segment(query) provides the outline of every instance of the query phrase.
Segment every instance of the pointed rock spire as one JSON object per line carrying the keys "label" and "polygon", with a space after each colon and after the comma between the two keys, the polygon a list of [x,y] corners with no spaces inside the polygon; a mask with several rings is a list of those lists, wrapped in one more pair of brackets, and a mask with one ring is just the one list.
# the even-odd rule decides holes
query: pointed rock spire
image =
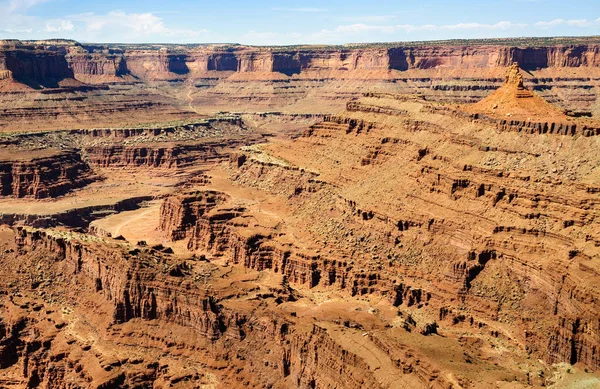
{"label": "pointed rock spire", "polygon": [[517,62],[514,62],[507,70],[505,78],[505,84],[508,85],[515,86],[519,89],[525,89],[523,83],[523,76],[520,71],[520,68]]}

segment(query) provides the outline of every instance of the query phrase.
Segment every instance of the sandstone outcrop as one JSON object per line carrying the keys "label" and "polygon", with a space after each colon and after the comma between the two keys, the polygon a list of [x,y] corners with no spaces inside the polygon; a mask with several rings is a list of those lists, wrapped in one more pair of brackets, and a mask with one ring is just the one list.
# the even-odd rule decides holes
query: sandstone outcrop
{"label": "sandstone outcrop", "polygon": [[82,187],[98,179],[88,164],[82,160],[78,152],[71,150],[33,159],[28,161],[8,161],[0,162],[0,195],[21,198],[28,197],[37,199],[61,196],[74,189]]}
{"label": "sandstone outcrop", "polygon": [[228,139],[224,140],[201,142],[194,144],[184,144],[164,146],[160,144],[151,145],[129,146],[107,145],[89,147],[85,149],[85,153],[90,162],[94,166],[105,168],[134,167],[170,168],[190,166],[195,163],[212,163],[227,160],[229,155],[229,150],[242,143],[239,139]]}
{"label": "sandstone outcrop", "polygon": [[[587,244],[586,232],[596,230],[595,216],[580,218],[589,213],[596,201],[593,189],[584,184],[586,167],[576,163],[567,171],[557,174],[571,179],[547,179],[545,168],[524,167],[517,162],[533,157],[541,162],[549,158],[572,158],[572,151],[560,151],[551,157],[540,152],[549,138],[534,140],[538,134],[551,134],[557,131],[521,131],[518,136],[492,131],[478,135],[452,134],[451,128],[468,128],[469,123],[477,123],[485,131],[489,131],[485,121],[459,114],[448,116],[451,111],[430,107],[424,101],[369,95],[360,104],[352,103],[343,118],[330,117],[310,129],[296,146],[302,149],[298,155],[285,157],[318,171],[324,171],[311,162],[339,158],[338,150],[352,150],[352,162],[347,162],[346,172],[365,168],[372,179],[365,177],[356,180],[363,185],[365,178],[391,199],[381,207],[364,195],[365,189],[352,187],[350,175],[342,170],[327,177],[343,174],[347,181],[344,192],[361,198],[373,208],[365,214],[366,204],[358,205],[360,201],[347,199],[353,207],[360,208],[363,219],[390,223],[389,234],[396,223],[403,236],[397,239],[405,242],[414,233],[439,235],[442,241],[454,242],[457,248],[449,251],[435,244],[436,238],[421,237],[434,252],[443,251],[446,259],[468,247],[485,247],[448,266],[450,270],[445,277],[457,285],[460,297],[468,302],[472,293],[474,302],[487,295],[495,282],[486,275],[498,262],[518,263],[522,270],[511,269],[514,278],[526,280],[527,286],[520,290],[524,296],[520,306],[535,294],[543,301],[555,301],[555,306],[548,304],[528,308],[540,312],[554,312],[544,325],[540,320],[537,328],[528,330],[525,339],[529,349],[550,362],[591,363],[590,367],[596,369],[597,341],[591,320],[596,300],[591,289],[581,284],[581,280],[596,273],[589,261],[598,255],[597,246]],[[591,151],[593,140],[574,128],[558,134],[574,136],[585,149]],[[468,210],[465,223],[481,225],[479,231],[464,235],[459,209]],[[516,89],[523,88],[517,69],[512,67],[507,82]],[[392,178],[404,175],[412,178],[407,190],[394,185]],[[503,121],[496,124],[500,130],[510,126],[535,127],[540,125],[509,123]],[[441,291],[428,289],[432,306]],[[518,147],[518,142],[524,142],[523,137],[536,146]],[[348,146],[351,142],[360,142],[362,152]],[[391,122],[387,116],[392,113],[388,107],[394,107],[396,119]],[[493,155],[497,165],[481,164]],[[491,317],[498,318],[503,308],[497,307]],[[513,149],[493,146],[496,141],[500,145],[512,144]],[[310,147],[322,148],[323,152],[308,152]],[[434,139],[444,139],[445,147],[435,143]],[[374,146],[378,151],[363,157]],[[399,173],[398,166],[412,165]],[[445,115],[444,124],[437,119],[438,115]],[[481,208],[475,204],[482,201],[488,205]],[[430,119],[418,112],[432,113]],[[406,192],[405,197],[398,197],[398,191]],[[425,208],[416,207],[415,202],[422,203]],[[449,154],[436,150],[454,150]],[[378,163],[364,163],[364,158]],[[300,157],[303,153],[312,153],[307,157]],[[547,259],[540,263],[540,255]],[[534,98],[516,96],[512,98]]]}
{"label": "sandstone outcrop", "polygon": [[[179,64],[194,56],[204,65],[201,70],[232,71],[287,71],[327,66],[332,60],[345,61],[353,67],[367,69],[391,69],[406,70],[410,68],[426,68],[442,66],[507,67],[516,61],[527,70],[549,67],[560,67],[599,66],[597,42],[592,38],[572,38],[571,41],[556,39],[554,45],[548,45],[548,40],[527,39],[475,41],[461,45],[448,41],[435,45],[422,43],[369,45],[354,47],[313,48],[309,46],[294,48],[253,48],[237,45],[230,46],[218,45],[193,47],[186,52],[185,46],[167,45],[141,45],[140,49],[133,45],[118,45],[106,46],[89,44],[85,45],[72,41],[35,42],[3,41],[1,49],[5,51],[19,51],[36,50],[40,53],[59,53],[75,60],[80,59],[93,61],[105,56],[109,58],[126,57],[132,53],[131,62],[140,62],[156,59],[156,68],[162,72],[183,73],[186,69]],[[104,68],[82,68],[83,72],[90,69],[89,75],[101,74],[116,75],[125,69],[118,62],[115,67]]]}
{"label": "sandstone outcrop", "polygon": [[21,80],[25,83],[37,83],[48,86],[58,86],[58,83],[66,79],[74,79],[74,72],[69,66],[65,57],[65,51],[27,50],[26,48],[13,50],[0,50],[0,70],[5,71],[10,71],[13,78]]}
{"label": "sandstone outcrop", "polygon": [[[597,138],[600,126],[586,115],[572,116],[542,99],[556,87],[594,84],[598,51],[592,38],[550,46],[500,43],[269,48],[236,46],[86,45],[66,41],[0,42],[0,51],[63,57],[77,80],[106,85],[75,93],[61,80],[56,89],[29,78],[29,86],[42,92],[1,89],[0,100],[10,102],[2,117],[27,121],[54,112],[59,121],[71,114],[57,107],[99,105],[88,113],[89,126],[50,128],[29,127],[1,135],[0,197],[0,387],[71,387],[386,388],[516,388],[567,387],[574,382],[600,383],[599,292],[600,229]],[[136,124],[135,118],[116,126],[95,119],[119,120],[137,110],[164,124]],[[5,69],[0,89],[28,78]],[[202,109],[243,112],[249,106],[253,114],[223,112],[203,119]],[[43,100],[32,110],[13,96]],[[459,105],[456,101],[468,102],[489,93],[480,103]]]}
{"label": "sandstone outcrop", "polygon": [[97,50],[93,48],[76,47],[69,50],[66,56],[67,63],[79,80],[86,82],[93,82],[104,81],[102,82],[116,81],[123,78],[127,79],[130,72],[127,67],[127,63],[123,55],[122,51],[114,50]]}
{"label": "sandstone outcrop", "polygon": [[[474,68],[492,69],[499,67],[507,67],[516,61],[529,70],[568,67],[599,67],[598,46],[594,44],[589,45],[568,45],[555,47],[518,48],[488,45],[478,46],[436,46],[407,47],[313,49],[309,47],[292,50],[271,50],[266,48],[228,47],[198,47],[188,51],[180,48],[165,48],[152,51],[137,51],[133,49],[122,50],[122,59],[127,65],[110,66],[107,72],[94,72],[95,66],[73,66],[95,58],[82,56],[85,52],[70,54],[71,67],[84,70],[75,74],[85,76],[106,74],[113,76],[124,75],[126,68],[133,76],[144,79],[164,78],[169,79],[187,75],[192,72],[199,74],[211,71],[222,72],[257,73],[280,73],[287,76],[300,75],[306,72],[317,71],[334,72],[408,70],[423,70],[439,68],[453,68],[457,69]],[[111,49],[89,47],[97,56],[104,52],[116,55]],[[121,72],[113,70],[121,68]],[[115,63],[112,59],[108,63]]]}
{"label": "sandstone outcrop", "polygon": [[[0,63],[0,103],[5,108],[0,115],[0,130],[81,128],[104,127],[193,117],[198,113],[211,116],[220,111],[252,112],[256,111],[301,114],[321,114],[337,112],[350,100],[359,97],[366,89],[396,93],[418,93],[431,100],[453,103],[474,103],[502,85],[504,69],[518,59],[527,69],[524,82],[527,87],[576,116],[596,114],[595,81],[600,75],[594,56],[596,42],[592,39],[574,39],[570,42],[557,41],[556,46],[534,40],[520,40],[475,42],[471,45],[446,43],[401,46],[397,45],[273,48],[211,45],[206,46],[144,45],[83,45],[71,41],[5,42],[0,50],[5,58],[22,59],[23,65],[3,59]],[[157,93],[155,83],[160,83],[162,89],[170,93]],[[32,66],[41,70],[32,75]]]}
{"label": "sandstone outcrop", "polygon": [[[294,286],[338,288],[351,296],[375,294],[383,296],[391,305],[446,312],[447,301],[460,301],[459,308],[471,314],[470,320],[455,312],[451,323],[471,322],[470,326],[494,333],[494,322],[511,324],[515,330],[504,334],[512,341],[523,342],[526,353],[551,362],[582,363],[597,370],[597,341],[594,326],[597,296],[592,287],[582,281],[597,274],[592,259],[598,256],[598,245],[592,242],[596,224],[595,215],[596,191],[586,178],[589,171],[584,165],[570,163],[573,150],[557,150],[551,157],[542,151],[556,138],[536,138],[556,131],[496,132],[506,123],[460,114],[414,97],[368,94],[359,102],[348,103],[348,111],[312,126],[300,138],[287,144],[266,146],[262,152],[247,151],[231,159],[232,179],[239,184],[282,197],[292,204],[294,217],[304,221],[289,228],[305,228],[312,241],[328,241],[308,251],[297,246],[302,240],[288,239],[285,227],[267,228],[256,213],[219,192],[193,192],[166,199],[162,207],[160,228],[173,240],[187,240],[188,249],[202,251],[255,270],[282,273]],[[523,87],[517,67],[511,67],[506,85],[529,96],[512,95],[514,99],[532,99]],[[574,136],[579,152],[593,153],[593,139],[575,130],[557,134]],[[568,169],[549,179],[544,166],[551,159],[564,160]],[[422,323],[421,334],[442,332],[445,325],[431,321]],[[470,128],[482,132],[453,133]],[[411,184],[395,184],[401,176]],[[485,163],[493,156],[496,165]]]}
{"label": "sandstone outcrop", "polygon": [[[55,254],[57,260],[64,261],[65,272],[75,277],[82,275],[85,282],[93,283],[97,292],[103,295],[114,306],[113,321],[117,323],[131,320],[135,318],[154,319],[160,318],[192,327],[211,340],[221,336],[224,329],[223,319],[220,314],[220,309],[210,296],[192,295],[189,287],[168,281],[167,277],[172,274],[176,275],[185,269],[186,264],[175,264],[168,267],[166,259],[160,259],[160,253],[145,254],[141,251],[128,252],[118,248],[97,247],[93,244],[82,244],[81,239],[62,238],[60,234],[38,230],[28,230],[21,227],[17,236],[17,245],[22,249],[38,250],[43,249]],[[146,261],[159,261],[159,267],[148,266]],[[161,266],[163,274],[156,272]],[[181,302],[174,296],[180,296]]]}
{"label": "sandstone outcrop", "polygon": [[210,164],[228,159],[230,151],[241,145],[247,145],[262,139],[258,134],[249,134],[239,116],[225,116],[194,121],[177,125],[129,128],[84,129],[46,132],[11,134],[0,139],[0,143],[5,149],[4,161],[0,161],[0,196],[5,197],[40,199],[59,197],[103,179],[105,175],[100,170],[107,168],[139,167],[171,169],[187,167],[196,164]]}
{"label": "sandstone outcrop", "polygon": [[484,99],[468,108],[472,112],[497,116],[512,116],[525,118],[529,121],[536,120],[531,118],[560,121],[566,121],[567,118],[564,112],[547,102],[537,94],[525,88],[522,74],[517,63],[515,63],[508,68],[505,78],[504,85]]}
{"label": "sandstone outcrop", "polygon": [[[109,303],[110,321],[115,327],[125,322],[136,322],[136,318],[176,323],[191,329],[202,337],[196,342],[222,348],[215,355],[229,361],[228,370],[234,371],[237,363],[249,373],[253,372],[267,382],[282,383],[288,380],[301,387],[338,385],[342,381],[347,388],[359,388],[366,384],[377,387],[381,384],[381,375],[359,356],[346,350],[340,345],[337,332],[327,326],[316,325],[294,328],[295,316],[261,312],[257,323],[252,317],[258,307],[243,313],[227,300],[236,299],[224,290],[208,290],[202,279],[207,276],[196,272],[192,263],[180,262],[153,249],[131,249],[122,243],[70,233],[30,229],[17,229],[16,234],[16,246],[22,258],[32,258],[35,253],[52,253],[56,275],[61,279],[65,276],[77,279],[79,293],[85,291],[98,302],[98,295]],[[91,369],[87,357],[77,364],[72,351],[58,346],[69,333],[64,323],[54,317],[50,320],[55,330],[44,335],[48,341],[41,347],[36,347],[35,342],[42,341],[38,322],[4,315],[1,351],[5,370],[16,364],[23,364],[22,379],[31,382],[63,381],[67,379],[68,371],[76,365],[77,375],[69,379],[75,382],[106,380],[105,374]],[[107,372],[119,372],[108,383],[154,383],[160,374],[153,369],[144,376],[137,373],[136,365],[144,363],[144,357],[133,359],[111,359],[97,354],[102,369]],[[443,378],[431,380],[432,367],[420,364],[417,356],[407,352],[400,367],[396,368],[390,360],[388,368],[398,369],[402,385],[427,384],[437,388],[449,387]],[[273,290],[274,296],[262,299],[292,299],[285,286],[279,290]],[[169,338],[161,339],[159,332],[139,335],[152,337],[150,343],[173,343]],[[86,351],[98,345],[82,344],[71,337],[66,343]],[[272,344],[272,356],[261,354],[259,345],[266,341]],[[250,347],[230,347],[231,340],[245,340]],[[27,330],[34,334],[26,345],[20,340]],[[193,340],[189,339],[178,346],[194,350]],[[248,363],[255,355],[265,359],[260,364]],[[29,305],[20,303],[21,313],[25,313]],[[243,379],[238,369],[233,383]],[[168,364],[163,369],[163,374],[175,366]],[[252,381],[238,382],[238,386],[247,386]],[[361,337],[354,331],[349,330],[348,335]],[[118,338],[112,341],[116,347],[120,347]],[[344,372],[344,378],[339,377],[339,371]],[[203,354],[199,347],[195,353]],[[61,352],[60,358],[52,357]]]}

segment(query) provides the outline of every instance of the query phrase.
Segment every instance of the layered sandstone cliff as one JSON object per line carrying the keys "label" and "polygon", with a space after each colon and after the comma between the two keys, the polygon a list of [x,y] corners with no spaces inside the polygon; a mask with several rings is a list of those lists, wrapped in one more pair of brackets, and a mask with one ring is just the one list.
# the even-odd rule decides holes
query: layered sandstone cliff
{"label": "layered sandstone cliff", "polygon": [[0,161],[0,195],[19,198],[28,197],[37,199],[60,196],[74,189],[79,188],[99,179],[88,164],[82,160],[78,152],[71,150],[57,153],[53,155],[41,157],[23,161],[16,160],[8,161]]}
{"label": "layered sandstone cliff", "polygon": [[126,75],[145,80],[167,80],[215,72],[259,73],[279,73],[290,76],[313,72],[341,72],[338,76],[355,71],[383,71],[380,76],[391,70],[399,71],[437,69],[448,71],[455,69],[494,69],[500,67],[507,67],[516,62],[529,71],[550,68],[589,67],[594,68],[600,66],[600,47],[597,42],[565,44],[559,43],[555,46],[530,46],[534,43],[516,40],[512,48],[508,42],[498,45],[485,44],[454,46],[450,44],[396,45],[390,44],[380,47],[337,47],[333,48],[305,47],[276,49],[256,47],[232,46],[199,46],[187,48],[167,45],[151,48],[130,46],[122,47],[83,45],[9,45],[2,48],[0,60],[0,70],[11,70],[15,78],[58,79],[73,77],[90,81],[97,77],[98,81],[108,81]]}
{"label": "layered sandstone cliff", "polygon": [[[390,304],[408,310],[421,318],[419,331],[424,334],[448,331],[462,323],[479,338],[505,336],[509,343],[522,345],[521,351],[549,362],[582,363],[593,369],[598,369],[598,340],[595,327],[598,296],[591,281],[598,273],[593,259],[598,257],[596,207],[598,203],[594,169],[595,132],[553,130],[557,128],[579,128],[580,123],[535,123],[544,116],[535,111],[529,112],[532,122],[507,123],[505,119],[467,114],[416,97],[369,93],[359,101],[348,103],[346,112],[338,116],[327,116],[296,140],[247,149],[231,158],[230,177],[237,185],[267,194],[287,204],[286,212],[265,202],[253,207],[252,202],[239,198],[239,191],[221,192],[208,190],[182,193],[167,199],[161,207],[160,229],[173,241],[185,240],[188,248],[252,269],[283,274],[290,283],[311,289],[331,288],[351,296],[380,296]],[[511,68],[507,81],[512,99],[538,99],[524,87],[517,68]],[[575,120],[557,113],[556,120]],[[282,219],[269,220],[278,211]],[[499,98],[498,105],[509,103]]]}
{"label": "layered sandstone cliff", "polygon": [[[108,247],[96,244],[81,244],[87,240],[83,237],[72,239],[68,234],[64,237],[59,233],[43,231],[20,229],[17,238],[19,247],[24,250],[47,250],[57,255],[57,260],[64,261],[64,270],[75,277],[82,276],[82,281],[95,285],[95,290],[114,305],[113,322],[124,322],[135,318],[154,319],[160,318],[180,324],[190,326],[209,338],[218,338],[225,330],[220,313],[220,309],[210,296],[193,295],[187,286],[176,282],[178,273],[185,270],[185,264],[169,264],[167,259],[161,259],[161,254],[156,252],[130,251],[117,247]],[[148,266],[148,261],[159,261],[159,266]],[[175,277],[169,281],[169,276]]]}
{"label": "layered sandstone cliff", "polygon": [[[295,301],[297,295],[285,282],[278,286],[238,287],[210,275],[220,271],[209,264],[204,265],[205,273],[197,263],[178,260],[153,248],[133,248],[123,243],[66,232],[20,228],[16,232],[16,247],[25,261],[45,253],[52,254],[53,265],[47,269],[59,279],[66,277],[77,280],[77,291],[80,301],[94,301],[108,313],[111,330],[104,336],[118,349],[132,341],[144,346],[147,352],[154,353],[154,348],[186,350],[182,356],[190,367],[202,361],[205,370],[211,371],[231,387],[263,385],[310,387],[332,387],[341,384],[350,389],[364,387],[418,387],[447,388],[450,384],[445,377],[434,378],[437,368],[420,360],[421,356],[414,350],[404,349],[402,359],[396,362],[385,355],[387,337],[362,339],[375,345],[376,361],[366,360],[361,351],[343,344],[341,330],[326,324],[310,324],[296,314],[290,314],[277,308],[282,303]],[[47,382],[49,378],[59,383],[69,379],[74,382],[101,381],[108,385],[118,383],[130,385],[134,382],[146,385],[156,382],[159,376],[178,368],[169,355],[159,372],[148,364],[149,374],[140,376],[135,366],[149,362],[146,355],[116,360],[99,353],[100,345],[95,342],[79,344],[81,340],[72,338],[69,327],[53,317],[49,320],[57,330],[45,333],[33,317],[19,319],[7,314],[0,323],[0,352],[4,364],[0,367],[5,370],[19,364],[25,367],[16,378],[32,382]],[[97,362],[88,356],[76,363],[76,355],[58,346],[66,335],[71,348],[96,351]],[[139,320],[178,328],[182,333],[195,334],[187,339],[150,327],[150,333]],[[33,333],[28,343],[38,342],[41,332],[50,341],[42,347],[29,347],[22,341],[27,331]],[[119,338],[118,328],[129,328],[134,338]],[[345,337],[361,338],[358,329],[347,328]],[[69,367],[76,365],[77,376],[69,376]],[[398,383],[390,382],[387,375],[393,371]],[[26,313],[28,306],[21,303],[21,314]],[[186,382],[198,379],[187,375]],[[269,344],[269,352],[264,349],[264,344]],[[53,359],[62,350],[63,356]],[[60,293],[62,300],[69,295]],[[258,297],[262,302],[253,302]]]}
{"label": "layered sandstone cliff", "polygon": [[[525,84],[553,103],[578,115],[597,115],[595,88],[600,75],[598,63],[598,43],[593,37],[568,40],[521,39],[502,41],[445,42],[340,46],[251,47],[238,45],[84,45],[67,41],[33,42],[8,41],[0,49],[0,101],[7,107],[0,116],[0,127],[38,127],[40,122],[52,128],[70,123],[113,125],[118,121],[130,123],[150,121],[149,113],[162,120],[184,113],[188,115],[199,113],[211,115],[221,111],[272,111],[292,113],[327,113],[339,111],[347,101],[359,97],[363,91],[420,94],[432,100],[456,103],[474,103],[502,85],[504,69],[516,61],[527,71],[524,75]],[[170,93],[157,93],[156,82]],[[42,97],[33,94],[34,90],[41,90]],[[44,102],[33,105],[31,99]],[[14,99],[15,94],[24,98]]]}
{"label": "layered sandstone cliff", "polygon": [[[244,116],[220,115],[213,119],[155,125],[4,134],[1,141],[7,158],[0,163],[2,191],[13,197],[70,196],[41,202],[3,197],[0,233],[0,387],[121,387],[408,388],[540,388],[584,379],[592,385],[600,381],[595,371],[600,367],[598,328],[599,193],[597,144],[600,126],[588,118],[572,117],[544,102],[523,71],[512,65],[506,78],[498,74],[480,89],[448,84],[447,92],[486,93],[504,84],[480,104],[464,106],[435,103],[430,95],[369,92],[347,103],[343,112],[318,116],[265,113]],[[89,56],[76,45],[66,45],[70,58],[94,82],[128,76],[149,80],[183,80],[200,74],[225,101],[289,99],[302,77],[317,77],[315,83],[342,74],[373,78],[392,73],[412,77],[423,69],[424,79],[399,82],[428,85],[432,71],[485,69],[518,53],[492,54],[483,46],[459,48],[472,54],[454,58],[456,46],[428,48],[427,59],[416,54],[420,47],[330,48],[309,55],[306,48],[273,50],[238,47],[193,47],[194,59],[174,49],[146,48],[130,56],[132,48],[97,49]],[[591,73],[594,55],[573,50],[547,56],[546,63],[563,64]],[[267,142],[250,125],[281,129],[293,119],[299,121]],[[106,185],[71,190],[93,175],[92,169],[106,176]],[[190,84],[170,83],[190,88],[188,107],[199,106]],[[330,91],[339,100],[355,92],[335,88]],[[54,43],[39,44],[38,50],[61,51]],[[543,54],[531,52],[532,63],[543,63]],[[236,93],[215,81],[223,76]],[[249,94],[257,84],[272,89]],[[125,89],[111,84],[109,93]],[[116,201],[103,201],[116,192]],[[97,65],[84,65],[88,57]],[[101,56],[115,55],[104,63]]]}
{"label": "layered sandstone cliff", "polygon": [[60,51],[55,52],[42,50],[38,51],[22,50],[16,50],[12,51],[0,50],[0,70],[11,72],[12,77],[29,82],[38,82],[51,85],[56,83],[61,80],[74,77],[74,72],[69,66],[65,57],[65,53]]}

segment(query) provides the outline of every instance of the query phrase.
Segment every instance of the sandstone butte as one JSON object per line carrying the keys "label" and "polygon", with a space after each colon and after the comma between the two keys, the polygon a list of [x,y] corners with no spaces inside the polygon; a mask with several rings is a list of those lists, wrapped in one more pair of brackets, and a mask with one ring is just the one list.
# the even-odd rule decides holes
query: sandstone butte
{"label": "sandstone butte", "polygon": [[600,79],[600,41],[594,38],[554,38],[323,47],[282,47],[138,45],[84,45],[70,41],[0,41],[0,388],[500,388],[597,388],[600,384],[600,171],[598,104],[595,90]]}

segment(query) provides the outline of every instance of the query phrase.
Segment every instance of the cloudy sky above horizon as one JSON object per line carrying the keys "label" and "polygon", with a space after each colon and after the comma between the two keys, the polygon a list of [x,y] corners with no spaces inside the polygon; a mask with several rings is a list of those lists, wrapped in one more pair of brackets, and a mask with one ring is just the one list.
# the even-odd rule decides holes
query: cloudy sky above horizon
{"label": "cloudy sky above horizon", "polygon": [[471,0],[373,1],[266,1],[224,1],[104,0],[98,1],[64,0],[0,0],[0,39],[33,39],[66,38],[82,42],[159,43],[236,43],[260,45],[305,44],[335,44],[369,42],[384,42],[470,38],[488,38],[538,36],[577,36],[600,35],[600,0],[511,0],[475,1]]}

